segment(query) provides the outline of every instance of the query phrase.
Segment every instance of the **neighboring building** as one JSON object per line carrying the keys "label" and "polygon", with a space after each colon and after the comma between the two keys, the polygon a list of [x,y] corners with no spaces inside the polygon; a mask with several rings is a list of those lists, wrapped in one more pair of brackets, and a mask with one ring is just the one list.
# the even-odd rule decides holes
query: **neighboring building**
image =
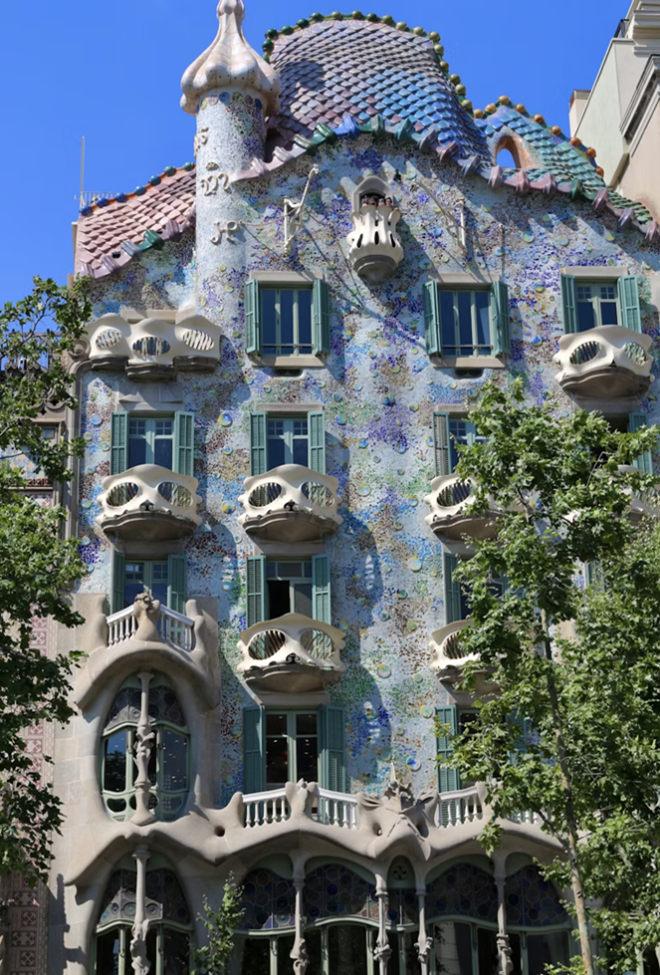
{"label": "neighboring building", "polygon": [[660,142],[660,4],[655,0],[633,0],[626,16],[620,23],[608,49],[592,89],[574,91],[570,103],[570,134],[584,144],[594,149],[606,183],[612,191],[640,202],[648,208],[657,220],[660,216],[660,180],[659,176]]}
{"label": "neighboring building", "polygon": [[[59,641],[88,651],[73,692],[80,716],[55,736],[55,784],[66,805],[66,827],[55,843],[46,953],[45,916],[25,901],[13,909],[7,972],[49,975],[187,975],[191,948],[205,936],[199,918],[205,893],[216,903],[229,870],[246,886],[246,912],[233,971],[247,975],[371,975],[540,973],[545,963],[564,961],[574,940],[568,914],[531,862],[552,852],[552,843],[529,814],[503,824],[503,846],[489,859],[477,841],[487,810],[481,785],[462,781],[444,764],[450,743],[436,736],[436,716],[457,729],[470,722],[474,700],[455,686],[462,664],[454,636],[465,624],[466,608],[452,568],[493,525],[464,515],[465,492],[453,473],[456,443],[474,439],[469,407],[486,380],[524,376],[531,403],[555,394],[559,409],[600,408],[621,428],[658,419],[651,346],[657,346],[660,254],[658,227],[643,206],[611,197],[586,150],[506,98],[475,112],[458,77],[450,73],[438,35],[372,15],[316,16],[267,35],[265,62],[242,36],[243,0],[220,0],[220,34],[183,77],[183,108],[196,118],[196,164],[166,169],[133,192],[83,208],[76,229],[75,272],[90,275],[96,316],[73,364],[81,410],[67,427],[88,442],[70,506],[88,571],[75,600],[87,624]],[[525,168],[503,170],[496,161],[503,147]]]}

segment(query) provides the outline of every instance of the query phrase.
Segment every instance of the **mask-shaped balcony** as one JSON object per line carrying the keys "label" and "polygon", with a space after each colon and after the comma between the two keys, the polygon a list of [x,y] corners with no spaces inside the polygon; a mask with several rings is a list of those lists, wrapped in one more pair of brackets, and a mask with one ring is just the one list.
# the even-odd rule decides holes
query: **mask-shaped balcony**
{"label": "mask-shaped balcony", "polygon": [[95,520],[110,539],[133,540],[144,542],[170,541],[184,538],[192,534],[202,521],[196,510],[202,499],[196,494],[198,483],[196,478],[175,473],[166,468],[151,464],[143,464],[116,475],[112,475],[103,479],[102,484],[103,491],[98,500],[103,512]]}
{"label": "mask-shaped balcony", "polygon": [[402,214],[395,205],[388,184],[375,175],[361,181],[352,194],[352,210],[353,230],[348,236],[349,251],[348,256],[354,270],[371,284],[379,284],[391,276],[396,270],[404,255],[401,240],[395,229]]}
{"label": "mask-shaped balcony", "polygon": [[213,372],[219,360],[220,340],[221,335],[219,327],[201,316],[196,315],[175,323],[156,318],[147,318],[138,322],[128,322],[121,315],[107,314],[88,325],[89,358],[93,369],[123,370],[134,380],[159,380],[175,378],[178,371]]}
{"label": "mask-shaped balcony", "polygon": [[296,613],[290,613],[276,619],[257,623],[239,635],[238,647],[243,657],[237,668],[248,683],[262,690],[297,693],[323,689],[327,684],[336,682],[345,669],[340,654],[345,642],[342,631],[332,626]]}
{"label": "mask-shaped balcony", "polygon": [[651,373],[653,360],[649,352],[652,341],[651,337],[620,326],[610,325],[562,336],[559,342],[560,350],[553,358],[561,369],[555,378],[565,392],[579,397],[591,399],[608,399],[637,398],[647,390],[654,377]]}
{"label": "mask-shaped balcony", "polygon": [[485,515],[471,514],[466,510],[473,498],[472,486],[469,482],[463,481],[455,474],[438,476],[431,483],[432,492],[423,499],[431,507],[431,513],[424,519],[439,538],[459,540],[466,536],[475,540],[488,539],[494,537],[497,514],[491,510]]}
{"label": "mask-shaped balcony", "polygon": [[429,647],[434,655],[430,668],[435,671],[439,679],[450,684],[459,679],[461,675],[462,668],[466,663],[477,659],[476,655],[467,655],[460,646],[460,634],[472,622],[468,619],[451,623],[433,632],[429,643]]}
{"label": "mask-shaped balcony", "polygon": [[238,520],[249,536],[264,540],[273,541],[296,542],[322,538],[333,532],[344,521],[337,511],[339,498],[337,494],[338,482],[336,478],[316,472],[300,465],[290,464],[277,467],[264,474],[252,476],[245,480],[245,492],[239,498],[245,512]]}

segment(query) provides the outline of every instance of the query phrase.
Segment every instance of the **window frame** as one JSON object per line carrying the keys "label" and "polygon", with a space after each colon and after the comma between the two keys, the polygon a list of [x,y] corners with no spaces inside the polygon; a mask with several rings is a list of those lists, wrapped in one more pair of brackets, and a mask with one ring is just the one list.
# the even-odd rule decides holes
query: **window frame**
{"label": "window frame", "polygon": [[[176,419],[174,414],[129,414],[128,420],[127,441],[127,461],[129,465],[128,470],[137,465],[130,465],[131,440],[145,439],[145,464],[155,464],[155,449],[157,440],[169,440],[171,444],[172,457],[169,469],[174,471],[175,461],[175,453]],[[172,427],[170,436],[157,435],[156,426],[159,421],[171,421]],[[145,437],[131,436],[131,425],[136,422],[145,422]]]}
{"label": "window frame", "polygon": [[[260,314],[263,330],[265,328],[264,300],[266,293],[274,292],[275,332],[276,339],[274,346],[266,345],[262,334],[262,352],[263,356],[288,357],[298,357],[302,355],[312,355],[314,345],[312,332],[313,328],[313,286],[282,285],[274,287],[270,287],[264,284],[259,288]],[[291,351],[284,351],[290,347],[282,343],[282,296],[284,292],[293,294],[292,307],[292,342],[290,346]],[[302,344],[300,340],[300,329],[301,331],[299,297],[302,292],[310,294],[309,311],[309,343]]]}
{"label": "window frame", "polygon": [[[365,920],[361,921],[350,918],[340,918],[304,926],[303,936],[307,938],[311,932],[320,932],[320,953],[322,961],[321,975],[336,975],[330,960],[329,931],[340,926],[349,926],[365,929],[365,949],[366,975],[378,975],[378,965],[374,957],[373,952],[379,931],[377,922]],[[240,954],[236,968],[238,975],[243,975],[243,961],[242,956],[244,944],[249,940],[268,940],[270,944],[269,949],[269,969],[267,975],[278,975],[278,940],[295,937],[295,928],[283,929],[277,933],[270,931],[249,932],[243,931],[239,933]],[[249,975],[261,975],[252,971]]]}
{"label": "window frame", "polygon": [[[284,464],[294,464],[294,440],[304,440],[306,447],[305,451],[307,464],[301,466],[309,466],[310,435],[309,426],[309,419],[307,414],[296,415],[286,415],[268,414],[266,421],[266,460],[269,470],[273,470],[277,465],[272,464],[270,455],[271,451],[270,446],[271,440],[282,440],[284,444]],[[271,436],[270,429],[272,423],[283,423],[283,437]],[[295,423],[305,422],[306,432],[303,436],[295,432]]]}
{"label": "window frame", "polygon": [[271,791],[282,788],[286,783],[278,783],[268,784],[268,749],[267,744],[269,738],[282,737],[278,735],[269,735],[267,729],[268,715],[285,715],[287,723],[287,728],[285,734],[287,741],[287,774],[291,773],[291,777],[287,777],[286,782],[297,782],[300,777],[297,767],[297,746],[298,736],[295,731],[296,716],[313,714],[316,719],[317,769],[317,782],[321,779],[322,772],[321,723],[322,715],[319,707],[301,707],[281,708],[273,706],[264,708],[264,767],[265,791]]}
{"label": "window frame", "polygon": [[[148,574],[153,571],[152,566],[158,563],[163,563],[167,565],[167,597],[165,603],[166,608],[184,615],[187,601],[187,565],[186,556],[182,554],[171,554],[161,559],[149,559],[141,556],[133,557],[114,550],[112,558],[112,586],[110,596],[110,616],[129,608],[125,604],[126,570],[126,563],[149,564],[150,568]],[[143,589],[150,590],[143,581]]]}
{"label": "window frame", "polygon": [[[579,304],[591,304],[595,324],[589,328],[599,328],[604,327],[602,308],[603,302],[614,303],[616,311],[616,322],[606,324],[619,326],[621,318],[621,312],[618,291],[615,282],[585,280],[577,279],[576,284],[576,317],[579,326]],[[614,293],[612,299],[593,294],[592,289],[611,288]],[[588,301],[580,298],[580,289],[590,289]],[[578,329],[581,333],[590,329]]]}
{"label": "window frame", "polygon": [[[276,556],[267,556],[265,566],[265,577],[266,585],[265,589],[266,601],[265,612],[270,615],[270,608],[269,581],[289,582],[289,613],[296,613],[295,602],[295,584],[310,585],[310,602],[313,607],[314,595],[314,577],[312,557],[308,556],[297,558],[290,556],[280,558]],[[309,566],[309,575],[304,574],[299,576],[288,576],[279,572],[280,565],[290,564],[294,565],[298,563],[302,566]],[[274,564],[278,571],[275,575],[269,574],[268,568]],[[276,618],[269,615],[270,619]]]}
{"label": "window frame", "polygon": [[[245,319],[245,352],[259,364],[273,368],[292,369],[325,366],[324,357],[330,353],[330,302],[328,282],[321,273],[271,272],[253,272],[246,283],[244,299]],[[309,352],[301,352],[293,347],[291,352],[284,353],[280,345],[275,354],[264,353],[262,303],[262,291],[266,290],[279,292],[311,290],[311,347]]]}
{"label": "window frame", "polygon": [[[437,366],[475,371],[486,368],[506,368],[505,358],[511,354],[511,315],[507,282],[499,278],[485,278],[467,273],[454,273],[430,279],[424,283],[422,292],[426,351]],[[462,350],[458,333],[457,308],[458,294],[466,292],[474,295],[486,292],[489,296],[488,314],[490,334],[490,351],[483,354],[475,353],[475,316],[476,302],[473,297],[471,303],[473,351],[467,355],[460,354]],[[459,339],[458,344],[452,347],[452,351],[443,348],[442,333],[441,293],[451,293],[455,295],[453,303],[454,315],[454,337]]]}
{"label": "window frame", "polygon": [[[491,293],[489,288],[451,287],[445,287],[439,286],[439,292],[441,344],[443,351],[443,355],[452,358],[474,358],[492,357],[495,346],[494,339],[494,327],[491,306]],[[469,294],[470,298],[471,333],[472,342],[468,344],[461,344],[460,339],[460,300],[459,295]],[[488,329],[490,341],[488,345],[480,346],[478,342],[478,315],[477,294],[487,294]],[[447,345],[444,340],[445,324],[442,312],[442,294],[452,296],[453,327],[454,339],[454,345]],[[466,352],[466,348],[470,348],[472,352]],[[452,325],[448,323],[448,331]]]}
{"label": "window frame", "polygon": [[[155,795],[158,801],[152,808],[152,812],[161,822],[171,822],[179,818],[185,806],[191,785],[191,735],[187,724],[179,726],[170,721],[164,720],[150,721],[150,729],[156,732],[155,752],[156,766],[155,779],[150,788],[150,795]],[[138,774],[133,756],[133,752],[139,721],[124,720],[106,731],[107,719],[106,714],[106,723],[101,734],[99,760],[99,777],[101,796],[107,815],[116,822],[130,821],[135,811],[129,801],[136,795],[135,780]],[[176,790],[166,789],[163,783],[164,769],[163,755],[165,731],[169,729],[185,739],[185,787]],[[126,745],[124,779],[124,790],[120,792],[109,792],[105,787],[106,744],[114,735],[126,730]],[[175,798],[181,796],[183,801],[174,815],[159,815],[157,811],[163,799],[170,797]],[[124,812],[113,812],[108,805],[108,799],[126,800]],[[142,689],[137,678],[129,678],[120,688],[112,703],[124,688]],[[158,680],[149,687],[149,692],[156,688],[164,686],[176,694],[170,684],[162,675],[158,675]]]}
{"label": "window frame", "polygon": [[[472,953],[472,969],[474,974],[479,971],[478,960],[478,930],[489,931],[496,935],[498,929],[497,924],[491,922],[479,921],[472,917],[465,915],[448,914],[440,917],[431,917],[427,923],[427,928],[435,943],[435,927],[445,923],[457,923],[467,925],[470,929],[470,937]],[[529,972],[527,937],[541,936],[547,934],[563,933],[566,937],[566,942],[569,958],[576,945],[576,941],[573,929],[559,925],[540,926],[536,928],[525,928],[507,924],[506,929],[508,935],[515,935],[520,938],[520,949],[521,973]],[[438,959],[434,950],[429,960],[429,975],[440,975],[443,959]]]}

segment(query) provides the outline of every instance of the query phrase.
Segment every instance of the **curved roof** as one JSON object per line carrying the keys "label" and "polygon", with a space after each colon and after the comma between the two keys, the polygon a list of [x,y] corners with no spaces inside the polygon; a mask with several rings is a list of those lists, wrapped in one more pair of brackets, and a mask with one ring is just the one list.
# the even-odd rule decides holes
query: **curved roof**
{"label": "curved roof", "polygon": [[285,145],[291,144],[297,134],[311,140],[317,125],[326,125],[342,135],[342,126],[365,125],[378,115],[390,130],[408,128],[421,141],[448,145],[455,141],[467,155],[475,155],[484,162],[490,162],[491,156],[484,135],[460,104],[456,90],[442,71],[431,39],[399,30],[385,23],[351,19],[319,21],[289,35],[281,34],[274,44],[270,60],[281,81],[280,110],[269,122],[269,128],[276,128]]}

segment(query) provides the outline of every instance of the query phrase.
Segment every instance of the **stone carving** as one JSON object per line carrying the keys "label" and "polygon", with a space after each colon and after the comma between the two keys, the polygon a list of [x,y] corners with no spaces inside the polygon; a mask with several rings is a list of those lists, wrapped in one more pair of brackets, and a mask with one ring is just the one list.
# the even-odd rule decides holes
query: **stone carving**
{"label": "stone carving", "polygon": [[208,140],[208,135],[209,131],[208,127],[204,127],[199,129],[194,138],[194,154],[197,158],[198,151],[200,146],[207,144]]}
{"label": "stone carving", "polygon": [[434,943],[434,939],[430,935],[425,938],[421,938],[415,945],[420,963],[425,967],[428,963]]}
{"label": "stone carving", "polygon": [[160,614],[161,604],[159,600],[154,600],[148,592],[145,591],[134,598],[134,615],[136,620],[137,626],[135,637],[146,642],[156,642],[160,640],[158,629],[158,621]]}
{"label": "stone carving", "polygon": [[[227,173],[213,173],[200,179],[200,185],[205,196],[211,196],[216,194],[222,182],[222,187],[225,192],[230,192],[229,187],[229,178]],[[210,169],[210,164],[206,167]],[[217,168],[216,163],[213,167]]]}
{"label": "stone carving", "polygon": [[290,957],[293,961],[293,967],[295,975],[305,975],[309,962],[309,958],[304,938],[295,944],[290,954]]}
{"label": "stone carving", "polygon": [[513,969],[512,951],[509,942],[508,935],[502,933],[498,933],[497,938],[497,943],[499,970],[497,975],[510,975]]}
{"label": "stone carving", "polygon": [[221,243],[223,234],[227,236],[227,240],[232,241],[233,236],[237,233],[241,222],[230,220],[224,226],[218,221],[215,222],[216,234],[210,238],[211,243],[216,244]]}
{"label": "stone carving", "polygon": [[150,963],[147,958],[146,947],[146,939],[149,923],[148,918],[141,922],[137,922],[133,925],[130,946],[131,963],[134,975],[147,975],[150,971]]}
{"label": "stone carving", "polygon": [[279,107],[280,82],[274,69],[249,46],[243,35],[242,24],[245,14],[243,0],[220,0],[217,10],[219,25],[217,36],[211,46],[197,58],[184,74],[181,83],[183,94],[181,105],[184,111],[195,114],[198,103],[204,94],[225,88],[240,89],[259,95],[264,104],[266,115],[274,115]]}
{"label": "stone carving", "polygon": [[[193,315],[175,323],[157,318],[146,318],[139,322],[129,322],[118,314],[109,313],[90,323],[86,329],[89,345],[89,357],[93,368],[121,368],[123,359],[128,372],[136,378],[151,378],[152,373],[159,378],[167,378],[171,372],[173,379],[178,368],[211,371],[219,360],[221,328],[200,315]],[[192,330],[205,336],[205,341],[193,349],[185,338]]]}

